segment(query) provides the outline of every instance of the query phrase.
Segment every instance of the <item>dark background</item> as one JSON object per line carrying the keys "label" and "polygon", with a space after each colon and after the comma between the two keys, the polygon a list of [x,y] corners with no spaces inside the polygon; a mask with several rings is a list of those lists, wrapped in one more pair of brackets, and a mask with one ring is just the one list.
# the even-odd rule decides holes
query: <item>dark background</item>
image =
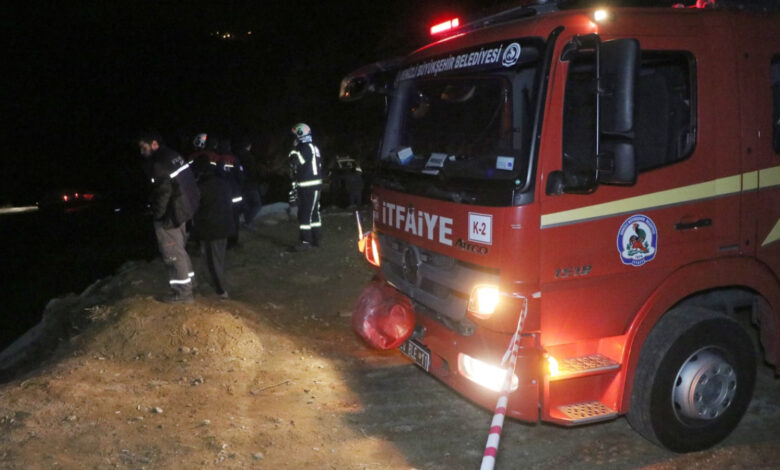
{"label": "dark background", "polygon": [[[327,149],[353,145],[355,138],[378,141],[382,107],[375,104],[339,103],[337,97],[340,78],[365,63],[409,52],[427,41],[426,27],[450,12],[461,14],[495,2],[459,1],[406,1],[370,2],[349,0],[334,2],[294,1],[268,1],[96,2],[90,5],[61,2],[5,9],[1,26],[6,42],[2,79],[5,150],[0,165],[3,177],[0,204],[36,202],[46,190],[68,187],[134,195],[144,183],[133,138],[140,128],[154,128],[162,133],[168,144],[183,152],[192,135],[206,131],[231,136],[250,133],[262,140],[258,153],[285,154],[289,127],[300,120],[309,123]],[[228,31],[232,38],[221,38]]]}
{"label": "dark background", "polygon": [[[532,0],[503,1],[493,0],[280,1],[122,1],[108,0],[91,2],[31,2],[6,5],[0,18],[1,52],[0,94],[3,155],[0,159],[0,204],[35,202],[43,191],[65,187],[88,187],[93,190],[134,194],[140,192],[143,182],[132,137],[142,128],[155,128],[179,151],[198,132],[214,132],[233,137],[248,133],[260,138],[255,152],[268,159],[284,159],[289,143],[287,131],[297,121],[309,122],[326,159],[339,152],[363,153],[359,158],[370,158],[380,136],[382,106],[379,100],[344,104],[336,100],[340,79],[355,68],[380,59],[402,55],[430,41],[426,28],[453,15],[465,21]],[[668,5],[695,0],[566,0],[561,7],[610,4]],[[748,5],[773,5],[774,0],[741,0]],[[220,39],[216,32],[232,34],[232,39]],[[738,0],[717,0],[724,5]]]}

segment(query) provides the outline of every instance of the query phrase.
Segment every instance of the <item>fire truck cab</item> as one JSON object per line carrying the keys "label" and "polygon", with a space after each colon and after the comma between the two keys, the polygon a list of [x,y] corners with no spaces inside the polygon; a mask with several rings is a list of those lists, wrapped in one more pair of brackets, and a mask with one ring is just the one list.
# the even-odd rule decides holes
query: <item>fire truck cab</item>
{"label": "fire truck cab", "polygon": [[526,422],[542,420],[570,427],[625,416],[641,436],[680,453],[706,448],[722,440],[736,427],[751,400],[757,367],[762,358],[777,370],[780,354],[780,17],[722,9],[639,8],[559,10],[550,5],[514,8],[452,30],[448,36],[399,59],[376,63],[353,72],[342,80],[340,97],[348,102],[371,92],[388,96],[387,120],[372,188],[373,228],[362,242],[367,259],[378,267],[380,279],[410,299],[418,327],[400,349],[428,372],[473,401],[492,409],[504,374],[501,365],[516,332],[521,340],[506,414]]}

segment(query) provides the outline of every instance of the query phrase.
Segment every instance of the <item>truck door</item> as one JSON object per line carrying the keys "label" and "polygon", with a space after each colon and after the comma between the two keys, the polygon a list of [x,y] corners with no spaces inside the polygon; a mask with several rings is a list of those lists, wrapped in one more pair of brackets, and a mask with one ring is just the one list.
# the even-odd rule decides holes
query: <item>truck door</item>
{"label": "truck door", "polygon": [[741,243],[744,253],[756,256],[765,263],[777,270],[777,261],[780,257],[780,216],[780,207],[777,203],[780,179],[780,47],[776,38],[767,36],[763,30],[749,29],[739,34],[736,55],[740,102],[742,143],[740,150],[743,183],[742,202],[743,206]]}
{"label": "truck door", "polygon": [[[633,131],[622,137],[633,145],[638,176],[634,185],[600,185],[594,178],[595,105],[593,75],[594,58],[585,54],[558,61],[554,70],[548,112],[540,148],[541,272],[544,344],[557,344],[622,334],[648,296],[670,272],[696,262],[739,252],[739,181],[736,100],[733,93],[734,69],[722,57],[729,56],[728,45],[720,44],[717,51],[708,42],[694,36],[638,37],[641,49],[641,66],[636,80]],[[562,170],[569,188],[558,195],[545,187],[546,180],[555,170]]]}

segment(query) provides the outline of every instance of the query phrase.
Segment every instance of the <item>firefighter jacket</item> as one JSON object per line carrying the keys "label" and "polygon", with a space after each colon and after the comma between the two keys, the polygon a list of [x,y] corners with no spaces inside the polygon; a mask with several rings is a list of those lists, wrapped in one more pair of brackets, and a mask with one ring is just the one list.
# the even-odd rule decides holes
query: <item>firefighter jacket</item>
{"label": "firefighter jacket", "polygon": [[306,143],[298,142],[289,155],[290,165],[294,188],[319,187],[322,183],[322,168],[320,152],[317,146],[310,142]]}
{"label": "firefighter jacket", "polygon": [[196,181],[188,163],[175,151],[165,146],[161,146],[147,161],[146,170],[148,176],[151,180],[152,186],[150,197],[150,203],[154,222],[161,222],[164,228],[172,228],[177,227],[191,219],[198,208],[200,196]]}
{"label": "firefighter jacket", "polygon": [[208,149],[201,150],[197,150],[187,157],[188,163],[192,164],[196,159],[202,155],[206,155],[213,166],[216,168],[220,165],[221,155],[212,150]]}
{"label": "firefighter jacket", "polygon": [[244,169],[239,159],[234,155],[230,153],[222,154],[216,171],[229,183],[234,203],[241,202],[242,189],[245,177]]}

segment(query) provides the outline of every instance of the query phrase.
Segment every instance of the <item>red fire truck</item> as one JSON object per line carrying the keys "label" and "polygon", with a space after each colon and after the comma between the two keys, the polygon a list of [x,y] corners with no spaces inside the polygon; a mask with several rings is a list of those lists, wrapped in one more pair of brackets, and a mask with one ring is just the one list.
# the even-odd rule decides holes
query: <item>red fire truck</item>
{"label": "red fire truck", "polygon": [[411,301],[417,327],[400,349],[425,370],[475,402],[492,408],[505,371],[499,367],[519,324],[520,346],[506,414],[522,421],[547,421],[570,427],[626,415],[633,428],[650,440],[680,453],[706,448],[725,438],[740,421],[752,397],[757,365],[765,361],[777,369],[780,359],[780,16],[715,8],[635,8],[559,10],[549,5],[513,8],[473,22],[451,22],[447,36],[404,57],[363,67],[342,80],[340,97],[347,102],[375,92],[388,97],[387,120],[372,188],[373,228],[362,241],[367,260],[378,267],[380,280]]}

